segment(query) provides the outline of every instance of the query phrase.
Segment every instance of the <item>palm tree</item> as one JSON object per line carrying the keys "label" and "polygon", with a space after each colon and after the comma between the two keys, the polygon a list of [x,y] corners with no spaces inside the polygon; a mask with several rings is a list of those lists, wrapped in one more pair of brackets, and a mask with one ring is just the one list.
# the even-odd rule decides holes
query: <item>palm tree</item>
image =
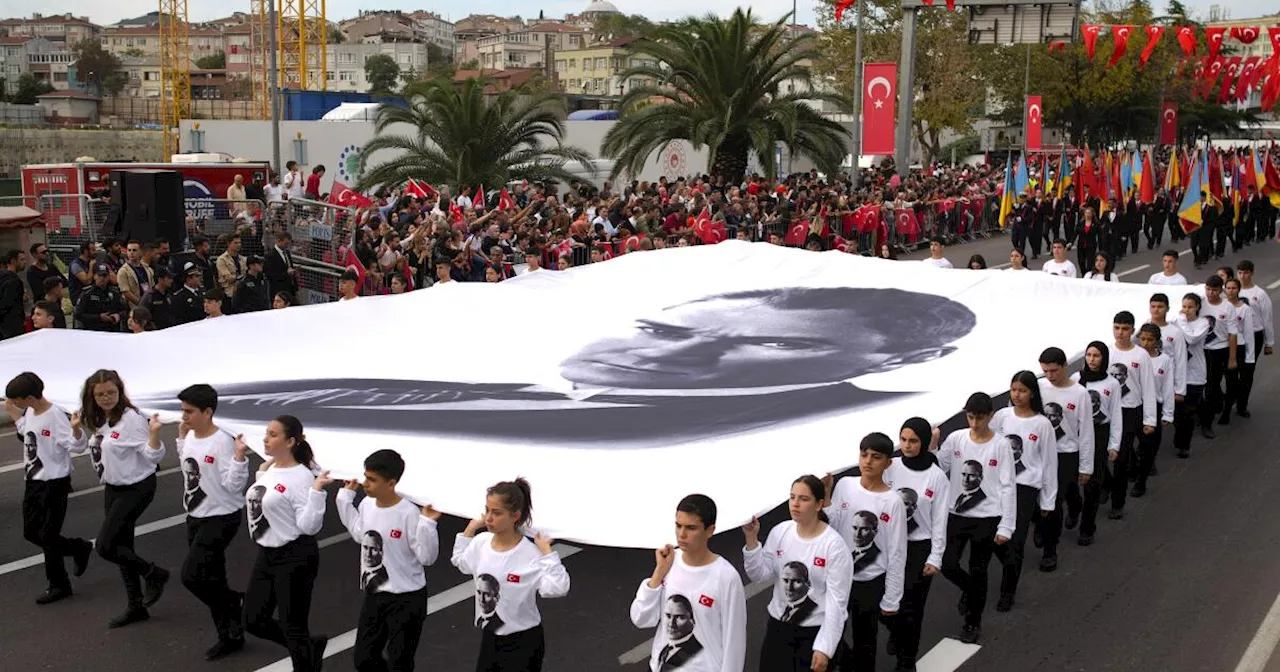
{"label": "palm tree", "polygon": [[[407,85],[401,95],[404,103],[385,102],[377,109],[374,138],[364,146],[361,156],[361,177],[354,188],[359,191],[402,185],[410,178],[448,187],[456,191],[486,185],[498,187],[514,180],[571,182],[576,177],[564,169],[566,161],[578,161],[590,167],[591,155],[578,148],[565,145],[565,104],[553,93],[515,89],[487,95],[485,78],[470,78],[457,87],[447,77]],[[366,167],[367,161],[380,153],[386,159],[371,167]]]}
{"label": "palm tree", "polygon": [[620,121],[606,133],[601,153],[616,160],[613,178],[625,170],[637,175],[650,154],[675,139],[689,140],[697,150],[708,146],[711,172],[735,183],[745,174],[749,155],[754,154],[767,174],[776,174],[775,148],[780,141],[788,145],[793,154],[807,156],[828,174],[836,172],[845,155],[850,132],[837,123],[824,118],[805,101],[831,102],[849,110],[849,101],[842,95],[815,90],[813,75],[806,63],[820,58],[813,35],[789,36],[789,16],[767,26],[756,22],[750,10],[737,9],[727,20],[711,14],[664,27],[629,44],[629,54],[645,60],[619,74],[620,80],[643,79],[654,84],[632,88],[620,102]]}

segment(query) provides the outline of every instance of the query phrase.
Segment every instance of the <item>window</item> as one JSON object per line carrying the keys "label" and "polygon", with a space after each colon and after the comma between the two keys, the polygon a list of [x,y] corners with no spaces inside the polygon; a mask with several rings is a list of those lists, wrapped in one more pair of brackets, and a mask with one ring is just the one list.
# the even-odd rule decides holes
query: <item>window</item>
{"label": "window", "polygon": [[579,34],[569,34],[569,45],[580,45],[582,41],[582,36]]}
{"label": "window", "polygon": [[353,81],[357,80],[356,73],[353,71],[342,70],[344,71],[339,71],[338,76],[339,81]]}
{"label": "window", "polygon": [[606,66],[607,59],[603,57],[597,57],[595,60],[595,69],[604,70]]}
{"label": "window", "polygon": [[566,66],[566,61],[562,59],[560,60],[556,60],[554,66],[555,71],[560,72],[565,70]]}
{"label": "window", "polygon": [[336,81],[335,71],[326,71],[326,81]]}
{"label": "window", "polygon": [[576,58],[572,58],[570,59],[569,60],[569,69],[573,69],[577,68],[577,60]]}

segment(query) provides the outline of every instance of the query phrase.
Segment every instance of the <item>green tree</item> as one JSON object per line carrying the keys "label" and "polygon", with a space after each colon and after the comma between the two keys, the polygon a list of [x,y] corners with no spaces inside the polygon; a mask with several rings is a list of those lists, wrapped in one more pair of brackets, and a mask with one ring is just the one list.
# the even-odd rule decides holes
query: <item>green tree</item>
{"label": "green tree", "polygon": [[146,52],[140,48],[134,47],[124,48],[119,54],[124,57],[135,58],[141,58],[146,56]]}
{"label": "green tree", "polygon": [[452,55],[445,52],[444,49],[437,45],[429,42],[426,46],[427,50],[427,78],[433,78],[443,75],[451,77],[455,71]]}
{"label": "green tree", "polygon": [[108,80],[113,80],[112,76],[120,72],[121,64],[120,59],[115,55],[103,49],[100,41],[93,39],[84,39],[72,46],[73,56],[80,81],[97,92],[101,92],[107,89],[106,84]]}
{"label": "green tree", "polygon": [[331,27],[327,37],[327,42],[330,44],[339,44],[347,42],[345,35],[338,27]]}
{"label": "green tree", "polygon": [[[398,187],[413,178],[435,184],[448,184],[453,190],[473,189],[478,185],[502,185],[514,180],[571,182],[575,177],[563,168],[566,161],[590,162],[591,156],[581,149],[565,145],[565,104],[557,94],[511,91],[485,95],[486,79],[470,78],[456,88],[450,79],[441,78],[410,84],[401,95],[407,105],[386,102],[377,109],[374,138],[365,145],[361,155],[361,177],[354,189],[361,191],[383,187]],[[368,159],[381,153],[379,164],[367,166]]]}
{"label": "green tree", "polygon": [[848,109],[846,97],[819,89],[806,62],[818,59],[817,43],[811,35],[791,36],[786,27],[789,17],[762,26],[749,10],[738,9],[726,20],[712,14],[657,28],[652,37],[639,39],[627,46],[630,53],[654,64],[627,68],[618,78],[650,80],[657,84],[631,88],[620,102],[620,120],[605,135],[601,153],[615,159],[614,179],[625,170],[637,175],[653,152],[676,138],[689,141],[695,149],[708,148],[710,172],[731,182],[741,181],[752,153],[767,174],[776,175],[776,146],[785,142],[794,153],[809,157],[826,173],[834,174],[847,151],[848,129],[820,115],[808,101],[830,102]]}
{"label": "green tree", "polygon": [[226,68],[226,56],[224,52],[221,51],[198,58],[195,62],[197,68],[205,70],[221,70]]}
{"label": "green tree", "polygon": [[110,96],[118,96],[128,83],[128,75],[122,71],[116,71],[104,78],[101,85],[102,92]]}
{"label": "green tree", "polygon": [[397,87],[397,82],[401,74],[400,67],[390,55],[384,54],[377,54],[367,58],[364,65],[365,76],[370,83],[370,93],[385,93],[395,91]]}
{"label": "green tree", "polygon": [[649,37],[653,34],[656,25],[643,15],[626,15],[619,13],[601,15],[593,22],[592,33],[599,41],[609,41],[624,38]]}
{"label": "green tree", "polygon": [[53,91],[53,86],[48,82],[35,76],[31,73],[25,73],[20,76],[14,93],[10,102],[22,105],[33,105],[37,103],[37,97]]}

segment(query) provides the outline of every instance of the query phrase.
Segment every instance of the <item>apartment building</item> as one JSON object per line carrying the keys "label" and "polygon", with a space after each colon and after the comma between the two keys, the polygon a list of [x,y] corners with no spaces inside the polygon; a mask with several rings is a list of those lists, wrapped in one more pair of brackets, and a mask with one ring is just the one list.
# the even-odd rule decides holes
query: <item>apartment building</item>
{"label": "apartment building", "polygon": [[[160,28],[158,24],[149,26],[115,26],[104,29],[99,38],[105,50],[120,57],[159,57],[161,49]],[[193,63],[201,58],[219,53],[227,53],[227,46],[223,31],[215,28],[204,28],[190,25],[188,29],[188,42],[190,55]]]}
{"label": "apartment building", "polygon": [[17,36],[12,37],[0,37],[0,81],[3,85],[5,91],[11,93],[16,90],[18,80],[29,68],[27,50],[27,44],[33,41],[32,38]]}
{"label": "apartment building", "polygon": [[548,48],[552,52],[580,48],[587,44],[589,33],[586,29],[561,23],[543,22],[521,31],[483,37],[476,41],[477,59],[482,70],[502,70],[508,68],[530,68],[545,67]]}
{"label": "apartment building", "polygon": [[77,17],[69,13],[55,16],[45,16],[36,12],[30,19],[15,19],[7,27],[8,35],[12,37],[21,37],[44,38],[50,41],[71,44],[97,36],[102,28],[92,23],[85,17]]}
{"label": "apartment building", "polygon": [[630,55],[627,48],[633,38],[621,38],[605,43],[586,46],[574,49],[559,50],[554,53],[554,62],[556,77],[562,91],[569,94],[621,96],[635,87],[652,84],[654,80],[646,78],[629,78],[625,80],[620,76],[623,71],[631,67],[656,64],[652,59]]}
{"label": "apartment building", "polygon": [[45,39],[33,40],[27,44],[28,71],[38,79],[45,81],[52,85],[55,90],[61,91],[70,88],[68,71],[74,62],[74,56],[69,45],[65,42]]}
{"label": "apartment building", "polygon": [[385,54],[393,58],[402,72],[412,71],[418,73],[426,72],[428,59],[426,45],[422,43],[400,42],[398,43],[353,43],[329,44],[326,48],[327,66],[326,77],[328,90],[333,91],[368,92],[371,87],[364,70],[365,62],[369,57],[379,54]]}

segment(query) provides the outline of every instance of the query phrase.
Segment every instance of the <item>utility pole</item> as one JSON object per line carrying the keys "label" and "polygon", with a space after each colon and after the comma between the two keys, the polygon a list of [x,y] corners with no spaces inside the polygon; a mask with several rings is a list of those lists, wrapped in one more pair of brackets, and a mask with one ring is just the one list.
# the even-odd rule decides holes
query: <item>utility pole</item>
{"label": "utility pole", "polygon": [[865,2],[856,2],[855,61],[854,66],[855,70],[853,106],[852,184],[855,189],[860,187],[860,156],[862,148],[861,129],[861,120],[864,82],[862,48],[864,29],[863,15]]}
{"label": "utility pole", "polygon": [[896,173],[904,180],[908,177],[910,164],[914,92],[914,61],[916,42],[917,15],[918,9],[914,7],[902,7],[902,32],[899,83],[898,87],[899,101],[895,158]]}
{"label": "utility pole", "polygon": [[268,23],[267,30],[269,34],[268,73],[268,93],[270,101],[272,146],[273,150],[273,167],[278,176],[282,168],[280,144],[280,127],[278,51],[279,26],[276,0],[265,0],[268,7]]}

